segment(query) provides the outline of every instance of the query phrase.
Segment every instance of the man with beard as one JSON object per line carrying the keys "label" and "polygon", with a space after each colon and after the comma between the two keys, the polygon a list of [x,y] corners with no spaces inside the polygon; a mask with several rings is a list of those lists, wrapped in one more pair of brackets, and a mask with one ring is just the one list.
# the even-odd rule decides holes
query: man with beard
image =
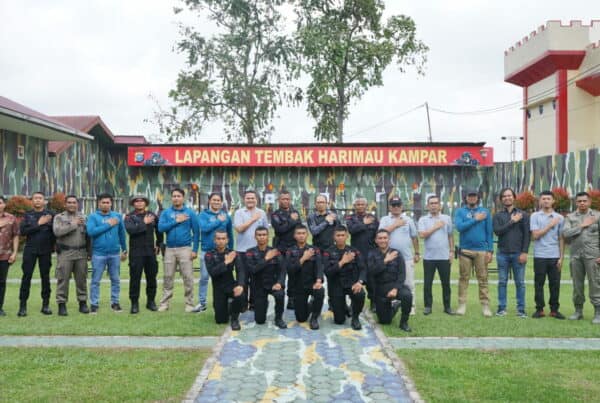
{"label": "man with beard", "polygon": [[56,299],[58,306],[58,316],[68,316],[66,305],[68,299],[69,285],[71,274],[74,276],[79,304],[79,312],[86,314],[90,312],[87,306],[87,282],[88,240],[86,230],[86,218],[79,210],[79,204],[76,196],[70,195],[65,198],[65,211],[55,216],[53,224],[53,231],[56,237],[57,263],[56,273],[57,283]]}

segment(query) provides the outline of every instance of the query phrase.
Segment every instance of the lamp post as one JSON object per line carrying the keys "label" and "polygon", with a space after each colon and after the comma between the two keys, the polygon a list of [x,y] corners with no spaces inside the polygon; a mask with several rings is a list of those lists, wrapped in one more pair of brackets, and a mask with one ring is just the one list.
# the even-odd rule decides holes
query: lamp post
{"label": "lamp post", "polygon": [[514,162],[516,159],[516,144],[517,140],[521,140],[525,139],[521,136],[502,136],[501,139],[504,140],[510,140],[510,144],[511,162]]}

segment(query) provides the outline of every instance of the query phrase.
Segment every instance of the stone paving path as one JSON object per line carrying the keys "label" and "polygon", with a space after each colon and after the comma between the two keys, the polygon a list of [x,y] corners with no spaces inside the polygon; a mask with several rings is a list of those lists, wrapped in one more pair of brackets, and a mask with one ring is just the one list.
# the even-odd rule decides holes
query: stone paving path
{"label": "stone paving path", "polygon": [[242,331],[231,332],[209,368],[204,373],[205,379],[200,379],[196,384],[197,395],[188,394],[196,403],[230,402],[399,402],[419,400],[418,395],[401,375],[370,324],[362,319],[363,331],[354,331],[347,325],[334,325],[331,312],[325,313],[320,321],[321,328],[317,331],[310,330],[306,324],[300,324],[294,321],[292,311],[285,311],[289,329],[281,330],[273,326],[271,315],[265,325],[255,325],[250,312],[242,316]]}

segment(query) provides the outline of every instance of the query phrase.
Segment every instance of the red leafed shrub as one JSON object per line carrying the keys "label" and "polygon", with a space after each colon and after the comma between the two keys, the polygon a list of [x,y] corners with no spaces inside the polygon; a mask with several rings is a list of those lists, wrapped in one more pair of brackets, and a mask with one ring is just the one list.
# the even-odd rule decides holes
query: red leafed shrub
{"label": "red leafed shrub", "polygon": [[53,195],[50,199],[48,204],[48,208],[53,211],[57,213],[60,213],[64,211],[66,206],[65,205],[66,198],[64,193],[60,192],[58,192]]}
{"label": "red leafed shrub", "polygon": [[571,197],[569,193],[565,188],[561,187],[556,187],[551,190],[554,196],[555,201],[554,202],[554,209],[559,212],[570,212],[571,208]]}
{"label": "red leafed shrub", "polygon": [[595,210],[600,211],[600,189],[593,189],[587,192],[589,193],[592,202],[591,207],[591,208]]}
{"label": "red leafed shrub", "polygon": [[535,210],[537,203],[537,199],[531,191],[527,191],[518,193],[515,201],[515,205],[520,209],[526,211],[531,211]]}
{"label": "red leafed shrub", "polygon": [[16,195],[8,199],[5,210],[9,213],[17,217],[22,217],[25,213],[33,208],[32,202],[29,198],[20,195]]}

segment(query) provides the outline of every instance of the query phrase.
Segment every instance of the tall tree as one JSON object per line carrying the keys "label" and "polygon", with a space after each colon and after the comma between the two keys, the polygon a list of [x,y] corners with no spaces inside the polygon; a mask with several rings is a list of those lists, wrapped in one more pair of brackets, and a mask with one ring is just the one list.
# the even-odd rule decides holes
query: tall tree
{"label": "tall tree", "polygon": [[312,78],[306,92],[309,112],[316,121],[314,137],[320,140],[342,142],[344,133],[344,122],[349,115],[349,105],[352,100],[358,100],[371,86],[379,86],[383,85],[382,74],[386,67],[395,60],[399,69],[404,72],[405,67],[412,65],[422,74],[428,47],[416,38],[416,25],[410,17],[403,15],[391,16],[384,25],[381,18],[385,7],[383,0],[295,0],[298,19],[297,36],[299,51],[303,58],[303,69]]}
{"label": "tall tree", "polygon": [[[271,122],[279,105],[284,101],[286,92],[284,87],[288,80],[288,66],[294,51],[293,42],[285,33],[283,20],[279,10],[284,0],[183,0],[190,11],[198,13],[200,22],[205,17],[217,26],[218,32],[209,38],[194,27],[182,26],[182,38],[177,44],[177,49],[187,55],[187,68],[179,73],[176,86],[169,94],[175,105],[168,110],[159,110],[155,113],[161,129],[173,141],[199,132],[207,121],[221,120],[224,124],[227,140],[244,140],[250,144],[266,140],[273,129]],[[175,9],[176,14],[183,9]]]}

